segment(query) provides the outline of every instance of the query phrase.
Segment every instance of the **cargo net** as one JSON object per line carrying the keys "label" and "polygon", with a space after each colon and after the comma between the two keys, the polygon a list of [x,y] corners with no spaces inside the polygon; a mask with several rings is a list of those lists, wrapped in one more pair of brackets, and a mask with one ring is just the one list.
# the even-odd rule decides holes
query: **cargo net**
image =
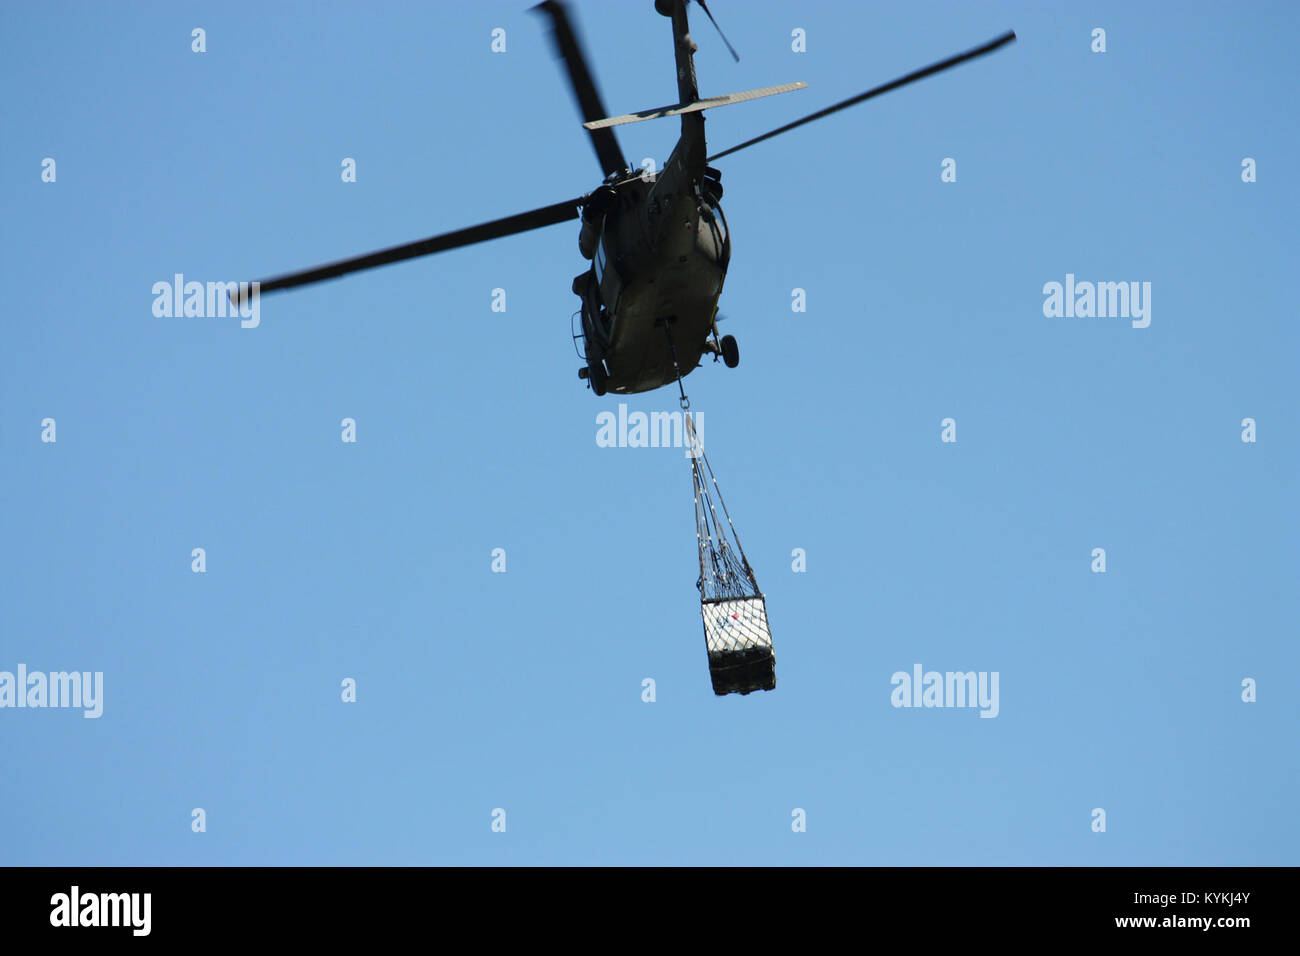
{"label": "cargo net", "polygon": [[766,616],[765,602],[746,558],[695,429],[689,411],[684,416],[691,455],[700,573],[697,584],[701,597],[703,622],[713,689],[717,695],[775,689],[775,669],[772,639]]}

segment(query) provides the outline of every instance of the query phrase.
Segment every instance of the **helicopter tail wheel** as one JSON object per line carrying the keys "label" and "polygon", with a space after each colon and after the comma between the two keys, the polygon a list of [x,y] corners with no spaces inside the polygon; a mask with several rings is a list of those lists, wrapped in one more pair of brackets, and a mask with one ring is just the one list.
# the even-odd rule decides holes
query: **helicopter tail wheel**
{"label": "helicopter tail wheel", "polygon": [[720,344],[723,359],[727,367],[734,368],[738,366],[740,358],[737,340],[731,335],[727,335],[722,337]]}

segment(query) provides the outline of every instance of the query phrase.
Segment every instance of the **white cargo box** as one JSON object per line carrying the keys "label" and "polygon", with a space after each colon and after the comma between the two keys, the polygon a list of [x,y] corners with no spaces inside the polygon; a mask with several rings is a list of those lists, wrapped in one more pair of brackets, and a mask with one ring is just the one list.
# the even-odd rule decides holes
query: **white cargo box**
{"label": "white cargo box", "polygon": [[702,601],[702,614],[713,687],[717,695],[732,693],[747,694],[755,690],[770,690],[775,688],[775,673],[773,644],[766,614],[764,597],[714,599]]}

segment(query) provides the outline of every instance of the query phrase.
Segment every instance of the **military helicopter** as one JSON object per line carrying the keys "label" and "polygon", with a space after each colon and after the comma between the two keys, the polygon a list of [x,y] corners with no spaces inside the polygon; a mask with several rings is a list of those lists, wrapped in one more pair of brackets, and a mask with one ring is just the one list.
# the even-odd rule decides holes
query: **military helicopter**
{"label": "military helicopter", "polygon": [[[555,49],[567,68],[568,78],[605,179],[589,194],[482,224],[262,281],[255,287],[262,293],[295,287],[363,270],[579,219],[578,252],[592,264],[572,281],[572,290],[580,298],[580,329],[573,335],[586,362],[578,373],[597,395],[638,393],[676,382],[698,366],[705,353],[733,368],[739,364],[739,348],[733,335],[718,336],[717,307],[730,260],[731,239],[720,204],[723,193],[720,171],[710,163],[777,135],[996,50],[1016,38],[1011,30],[979,46],[837,103],[711,156],[707,155],[703,110],[805,88],[802,81],[706,99],[699,96],[693,57],[698,48],[690,36],[686,0],[654,0],[655,11],[671,20],[678,90],[677,104],[609,118],[564,3],[546,0],[532,9],[549,18]],[[652,175],[629,167],[614,135],[615,125],[680,115],[681,136],[663,169]],[[696,0],[735,58],[739,59],[703,0]]]}

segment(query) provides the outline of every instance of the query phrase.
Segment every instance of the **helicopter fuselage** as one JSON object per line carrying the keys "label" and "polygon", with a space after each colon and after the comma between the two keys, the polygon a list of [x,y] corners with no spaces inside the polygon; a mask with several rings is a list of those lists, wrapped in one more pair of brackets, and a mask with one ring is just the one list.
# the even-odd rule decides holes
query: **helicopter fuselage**
{"label": "helicopter fuselage", "polygon": [[[582,329],[588,366],[585,372],[598,394],[608,391],[623,394],[646,391],[667,385],[696,368],[705,352],[721,355],[715,317],[730,257],[730,237],[719,202],[722,192],[719,172],[707,165],[703,113],[681,114],[681,135],[663,170],[610,181],[593,193],[584,211],[578,248],[592,263],[590,270],[574,279],[573,290],[582,299]],[[689,36],[685,3],[663,3],[660,10],[672,19],[680,103],[692,103],[699,99],[693,59],[695,45]]]}
{"label": "helicopter fuselage", "polygon": [[715,180],[689,181],[672,159],[662,173],[621,184],[601,219],[592,251],[592,268],[575,280],[574,289],[582,298],[582,323],[590,375],[608,391],[623,394],[650,390],[671,383],[696,368],[705,352],[718,353],[715,316],[730,256],[730,237],[715,191]]}

